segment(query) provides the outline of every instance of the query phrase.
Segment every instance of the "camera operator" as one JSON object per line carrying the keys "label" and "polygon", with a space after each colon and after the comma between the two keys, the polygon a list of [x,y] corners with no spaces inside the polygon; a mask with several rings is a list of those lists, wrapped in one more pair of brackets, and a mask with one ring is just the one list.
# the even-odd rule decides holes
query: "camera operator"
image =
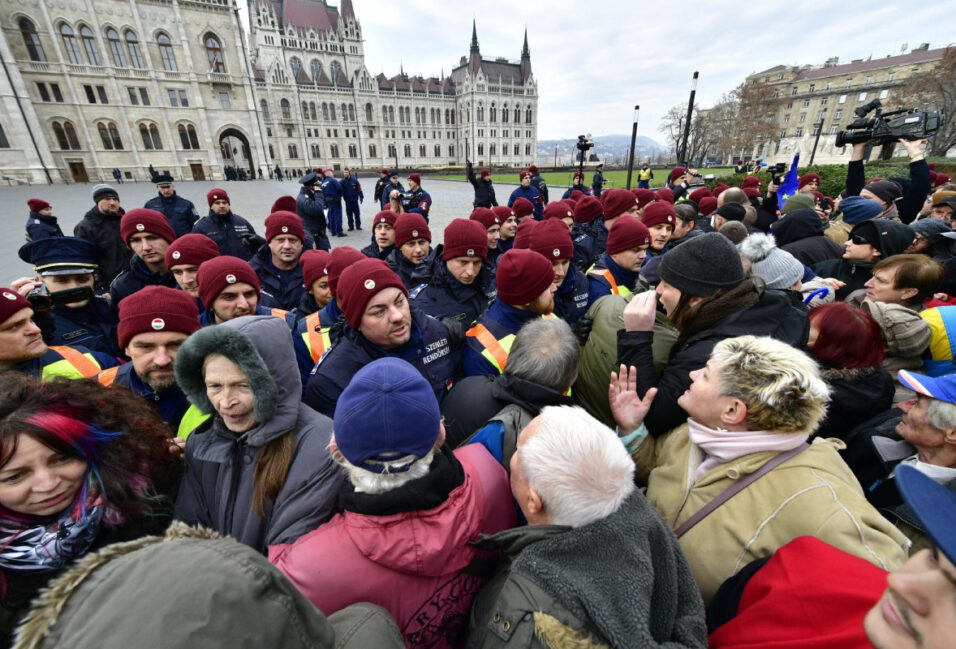
{"label": "camera operator", "polygon": [[667,185],[673,191],[673,202],[676,203],[687,191],[693,178],[697,178],[701,177],[697,170],[692,168],[686,168],[682,166],[678,166],[671,171]]}
{"label": "camera operator", "polygon": [[401,213],[417,213],[422,215],[427,223],[429,219],[429,212],[432,201],[430,195],[421,188],[421,177],[416,172],[408,175],[409,191],[404,193],[393,189],[389,197],[399,199],[401,206]]}
{"label": "camera operator", "polygon": [[902,139],[898,140],[904,147],[909,157],[910,184],[904,195],[894,203],[885,201],[865,189],[864,159],[867,142],[854,143],[847,172],[846,187],[847,196],[862,196],[871,200],[879,201],[884,206],[884,213],[893,203],[897,209],[899,220],[905,223],[910,223],[916,218],[922,208],[931,185],[929,167],[921,150],[921,146],[926,139],[910,140]]}

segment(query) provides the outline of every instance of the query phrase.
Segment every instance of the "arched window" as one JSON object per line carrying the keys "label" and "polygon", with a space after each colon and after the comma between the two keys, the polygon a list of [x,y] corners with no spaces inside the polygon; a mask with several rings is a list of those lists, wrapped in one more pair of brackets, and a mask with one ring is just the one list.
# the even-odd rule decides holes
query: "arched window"
{"label": "arched window", "polygon": [[480,124],[480,122],[484,122],[484,108],[480,103],[477,108],[477,120]]}
{"label": "arched window", "polygon": [[81,39],[88,59],[91,65],[98,66],[102,65],[95,39],[93,31],[87,25],[82,25],[79,30]]}
{"label": "arched window", "polygon": [[335,105],[332,103],[329,104],[330,110],[330,117],[331,121],[336,121],[336,114]]}
{"label": "arched window", "polygon": [[68,121],[63,124],[63,129],[71,149],[77,150],[81,148],[78,139],[74,126],[71,122]]}
{"label": "arched window", "polygon": [[198,138],[195,129],[192,125],[184,125],[180,124],[178,128],[181,144],[183,149],[198,149],[199,147]]}
{"label": "arched window", "polygon": [[387,123],[388,121],[388,107],[383,105],[382,108],[382,117],[383,123]]}
{"label": "arched window", "polygon": [[109,133],[105,124],[101,122],[97,124],[97,130],[101,139],[103,147],[108,150],[113,150],[113,145]]}
{"label": "arched window", "polygon": [[518,156],[520,155],[520,151],[519,144],[515,143],[513,148],[514,156]]}
{"label": "arched window", "polygon": [[444,114],[444,123],[447,124],[450,122],[450,113],[449,109],[445,109]]}
{"label": "arched window", "polygon": [[143,143],[144,149],[152,151],[153,147],[148,127],[144,124],[139,124],[139,130]]}
{"label": "arched window", "polygon": [[122,150],[123,148],[122,142],[119,135],[118,130],[115,124],[109,122],[108,128],[109,134],[112,141],[114,149],[118,150]]}
{"label": "arched window", "polygon": [[114,28],[108,28],[106,33],[108,44],[115,67],[126,67],[126,59],[120,42],[119,35]]}
{"label": "arched window", "polygon": [[297,146],[294,144],[290,144],[288,147],[289,158],[293,159],[297,159],[298,155]]}
{"label": "arched window", "polygon": [[509,122],[509,118],[510,112],[507,103],[503,105],[502,110],[502,121],[503,123],[507,123]]}
{"label": "arched window", "polygon": [[347,107],[345,103],[341,103],[341,117],[342,121],[347,121]]}
{"label": "arched window", "polygon": [[310,120],[316,121],[317,119],[317,114],[316,105],[314,102],[310,102],[309,105]]}
{"label": "arched window", "polygon": [[175,56],[170,38],[166,33],[159,33],[157,37],[158,46],[164,70],[169,71],[177,71],[177,66]]}
{"label": "arched window", "polygon": [[449,145],[448,148],[448,153],[449,157],[454,157],[455,153],[454,145]]}
{"label": "arched window", "polygon": [[307,120],[309,119],[308,108],[308,103],[302,100],[301,104],[302,116],[303,120]]}
{"label": "arched window", "polygon": [[60,32],[67,55],[70,63],[79,65],[83,63],[82,55],[73,30],[67,23],[60,26]]}
{"label": "arched window", "polygon": [[322,72],[322,67],[320,61],[313,59],[310,64],[311,76],[313,83],[318,83],[319,78]]}
{"label": "arched window", "polygon": [[496,153],[496,144],[492,142],[489,146],[489,155],[493,157]]}
{"label": "arched window", "polygon": [[365,107],[365,118],[367,122],[373,121],[373,109],[371,103],[367,103]]}
{"label": "arched window", "polygon": [[337,61],[333,61],[330,67],[331,75],[331,79],[333,83],[337,86],[339,77],[341,70],[341,65]]}
{"label": "arched window", "polygon": [[280,102],[280,106],[281,114],[284,119],[291,119],[291,107],[289,101],[283,97]]}
{"label": "arched window", "polygon": [[526,109],[525,118],[525,123],[530,124],[532,123],[532,117],[533,115],[531,106]]}
{"label": "arched window", "polygon": [[[514,111],[514,123],[516,124],[520,123],[521,119],[520,105],[516,105]],[[516,154],[517,156],[517,152],[516,150]]]}
{"label": "arched window", "polygon": [[62,150],[68,150],[70,147],[63,128],[59,122],[52,122],[52,128],[59,147]]}
{"label": "arched window", "polygon": [[207,34],[204,41],[211,72],[226,73],[223,54],[220,42],[213,34]]}
{"label": "arched window", "polygon": [[388,122],[394,124],[395,122],[394,107],[389,105],[388,110]]}
{"label": "arched window", "polygon": [[427,152],[426,145],[424,144],[420,144],[419,149],[419,156],[423,158],[427,156]]}
{"label": "arched window", "polygon": [[129,30],[124,33],[131,63],[134,68],[141,69],[145,67],[144,61],[137,37],[133,31]]}
{"label": "arched window", "polygon": [[162,145],[159,133],[158,128],[155,124],[149,126],[149,130],[153,145],[153,148],[157,150],[162,150]]}
{"label": "arched window", "polygon": [[497,120],[497,110],[496,106],[493,102],[490,107],[489,114],[489,121],[494,124]]}
{"label": "arched window", "polygon": [[404,157],[407,158],[411,158],[412,156],[412,152],[411,145],[409,144],[405,144],[404,147]]}
{"label": "arched window", "polygon": [[270,115],[268,103],[266,99],[262,99],[260,102],[260,110],[264,119],[270,119]]}
{"label": "arched window", "polygon": [[484,155],[484,144],[482,143],[478,143],[477,148],[478,154],[479,156]]}
{"label": "arched window", "polygon": [[322,105],[322,114],[323,120],[328,121],[329,117],[328,104],[324,102]]}
{"label": "arched window", "polygon": [[18,24],[29,56],[32,61],[45,61],[47,60],[34,24],[32,21],[26,18],[21,18]]}
{"label": "arched window", "polygon": [[297,57],[292,57],[290,60],[290,65],[292,72],[293,79],[297,78],[298,72],[301,67],[301,60]]}
{"label": "arched window", "polygon": [[350,104],[348,106],[348,116],[349,114],[348,120],[353,122],[357,120],[356,119],[354,105]]}
{"label": "arched window", "polygon": [[187,131],[189,138],[190,143],[193,149],[199,149],[198,137],[195,128],[191,125],[187,125]]}

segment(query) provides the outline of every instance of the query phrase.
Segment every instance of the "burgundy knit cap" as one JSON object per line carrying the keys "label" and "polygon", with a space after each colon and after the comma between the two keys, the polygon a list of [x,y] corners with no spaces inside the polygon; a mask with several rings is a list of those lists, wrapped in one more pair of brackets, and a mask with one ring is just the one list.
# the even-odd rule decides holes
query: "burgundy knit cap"
{"label": "burgundy knit cap", "polygon": [[636,196],[628,190],[617,188],[605,190],[602,195],[602,202],[604,209],[605,220],[611,220],[638,206],[638,201]]}
{"label": "burgundy knit cap", "polygon": [[701,200],[699,204],[699,212],[705,216],[709,216],[717,207],[718,198],[714,197],[708,197]]}
{"label": "burgundy knit cap", "polygon": [[575,171],[573,175],[573,179],[578,179],[579,177],[582,181],[584,180],[584,176],[583,172],[579,171]]}
{"label": "burgundy knit cap", "polygon": [[34,212],[38,212],[43,209],[48,208],[52,206],[47,202],[37,198],[32,198],[27,201],[28,208]]}
{"label": "burgundy knit cap", "polygon": [[[513,217],[517,217],[513,209],[513,208],[503,205],[491,208],[502,224],[510,218]],[[523,198],[518,200],[524,200]]]}
{"label": "burgundy knit cap", "polygon": [[656,196],[658,200],[667,202],[673,204],[674,198],[673,191],[666,187],[660,189],[656,192]]}
{"label": "burgundy knit cap", "polygon": [[192,265],[199,266],[204,262],[219,256],[219,249],[215,242],[205,235],[197,233],[189,233],[174,240],[167,249],[165,255],[167,270],[178,265]]}
{"label": "burgundy knit cap", "polygon": [[711,191],[705,187],[702,187],[697,189],[690,193],[689,199],[699,204],[702,198],[712,196]]}
{"label": "burgundy knit cap", "polygon": [[531,174],[535,174],[538,172],[538,168],[534,165],[530,165],[528,169],[528,170]]}
{"label": "burgundy knit cap", "polygon": [[811,191],[812,195],[814,196],[817,201],[821,201],[827,198],[822,192],[816,191]]}
{"label": "burgundy knit cap", "polygon": [[678,178],[686,173],[686,168],[681,166],[677,166],[670,172],[669,181],[672,183]]}
{"label": "burgundy knit cap", "polygon": [[490,208],[476,207],[469,217],[470,220],[480,222],[487,230],[496,225],[500,225],[501,222],[497,215]]}
{"label": "burgundy knit cap", "polygon": [[199,329],[198,310],[194,298],[184,291],[164,286],[147,286],[122,299],[119,305],[119,321],[117,333],[120,348],[125,349],[133,337],[141,333],[154,332],[175,332],[189,335]]}
{"label": "burgundy knit cap", "polygon": [[643,212],[641,218],[643,225],[649,228],[659,224],[669,224],[673,226],[677,220],[676,212],[670,203],[658,201],[648,206]]}
{"label": "burgundy knit cap", "polygon": [[0,286],[0,324],[5,322],[16,313],[27,308],[33,309],[31,304],[27,299],[11,289]]}
{"label": "burgundy knit cap", "polygon": [[386,223],[394,227],[399,215],[391,210],[383,210],[377,214],[373,220],[373,227],[381,223]]}
{"label": "burgundy knit cap", "polygon": [[274,202],[269,214],[281,211],[286,211],[296,213],[297,209],[296,199],[288,194],[280,197]]}
{"label": "burgundy knit cap", "polygon": [[231,206],[231,201],[227,193],[223,190],[218,188],[214,188],[207,193],[207,201],[209,208],[217,200],[226,200]]}
{"label": "burgundy knit cap", "polygon": [[589,223],[594,221],[594,219],[603,214],[603,208],[600,201],[596,198],[592,196],[587,196],[577,202],[573,211],[573,217],[575,222],[582,223]]}
{"label": "burgundy knit cap", "polygon": [[530,238],[533,231],[539,223],[533,219],[528,219],[518,224],[517,229],[512,248],[515,249],[528,249],[530,246]]}
{"label": "burgundy knit cap", "polygon": [[820,176],[815,173],[807,173],[799,177],[798,187],[801,188],[810,183],[815,181],[818,185],[821,181]]}
{"label": "burgundy knit cap", "polygon": [[570,195],[568,200],[576,203],[579,200],[583,197],[588,195],[582,191],[577,189],[572,191]]}
{"label": "burgundy knit cap", "polygon": [[339,280],[344,270],[354,263],[369,258],[356,249],[348,246],[343,246],[332,250],[326,266],[326,273],[329,278],[329,288],[332,296],[336,296],[337,286]]}
{"label": "burgundy knit cap", "polygon": [[221,292],[229,286],[239,283],[244,283],[253,286],[258,293],[260,289],[259,278],[247,261],[231,256],[220,256],[205,262],[200,265],[197,277],[200,300],[207,309],[211,309],[212,304]]}
{"label": "burgundy knit cap", "polygon": [[[531,303],[553,283],[555,274],[551,260],[532,250],[512,249],[503,254],[497,263],[496,276],[497,297],[505,303],[514,306],[521,306]],[[539,224],[535,229],[539,227],[544,224]]]}
{"label": "burgundy knit cap", "polygon": [[754,187],[746,187],[741,189],[747,197],[756,198],[760,198],[760,192],[758,188]]}
{"label": "burgundy knit cap", "polygon": [[572,258],[574,249],[570,231],[564,223],[557,219],[547,219],[535,225],[530,234],[529,249],[542,255],[552,261]]}
{"label": "burgundy knit cap", "polygon": [[519,180],[523,180],[526,177],[530,175],[528,172],[523,170],[524,171],[519,172]]}
{"label": "burgundy knit cap", "polygon": [[351,265],[343,271],[338,283],[338,294],[346,320],[353,329],[357,330],[369,301],[378,293],[386,288],[398,288],[407,298],[408,292],[400,277],[391,270],[385,261],[378,259],[367,258]]}
{"label": "burgundy knit cap", "polygon": [[[721,183],[714,186],[712,191],[714,198],[718,198],[720,194],[727,189],[729,189],[728,185]],[[759,178],[756,183],[759,185]],[[747,182],[745,178],[745,182]]]}
{"label": "burgundy knit cap", "polygon": [[122,216],[120,224],[121,236],[128,246],[130,237],[135,234],[147,232],[163,238],[169,243],[175,240],[176,236],[166,217],[161,212],[144,208],[136,208],[127,212]]}
{"label": "burgundy knit cap", "polygon": [[542,220],[544,221],[554,219],[573,218],[574,214],[572,208],[564,200],[550,202],[544,209]]}
{"label": "burgundy knit cap", "polygon": [[608,233],[606,251],[610,254],[615,254],[638,247],[649,245],[650,235],[648,227],[632,215],[626,215],[615,221]]}
{"label": "burgundy knit cap", "polygon": [[380,171],[380,173],[384,175],[388,175],[389,171],[387,169],[383,168]]}
{"label": "burgundy knit cap", "polygon": [[408,176],[409,180],[414,182],[419,185],[421,184],[421,178],[420,174],[416,173],[413,173]]}
{"label": "burgundy knit cap", "polygon": [[421,238],[431,242],[432,236],[428,224],[422,215],[418,213],[404,213],[398,217],[394,225],[395,233],[395,246],[399,248],[409,241]]}
{"label": "burgundy knit cap", "polygon": [[484,178],[490,176],[490,170],[486,168],[482,168],[480,172],[480,176]]}
{"label": "burgundy knit cap", "polygon": [[265,220],[265,236],[267,243],[272,241],[276,236],[288,234],[298,237],[303,243],[305,239],[304,229],[301,218],[295,212],[285,211],[279,211],[271,213]]}
{"label": "burgundy knit cap", "polygon": [[487,229],[480,222],[468,219],[457,218],[451,221],[444,231],[443,259],[447,261],[461,257],[479,257],[483,260],[487,259]]}
{"label": "burgundy knit cap", "polygon": [[307,290],[311,289],[314,282],[326,275],[326,270],[330,257],[330,253],[323,250],[311,249],[303,252],[300,258],[300,264],[303,270],[303,282]]}
{"label": "burgundy knit cap", "polygon": [[944,173],[938,172],[936,174],[936,179],[932,186],[937,187],[947,183],[951,182],[950,176]]}
{"label": "burgundy knit cap", "polygon": [[518,219],[534,214],[534,206],[529,200],[519,196],[514,202],[511,207]]}
{"label": "burgundy knit cap", "polygon": [[760,186],[760,179],[756,176],[747,176],[742,182],[740,186],[742,189],[744,188],[753,186],[758,187]]}
{"label": "burgundy knit cap", "polygon": [[638,188],[631,190],[638,199],[639,208],[643,208],[657,199],[657,195],[652,190],[641,188]]}

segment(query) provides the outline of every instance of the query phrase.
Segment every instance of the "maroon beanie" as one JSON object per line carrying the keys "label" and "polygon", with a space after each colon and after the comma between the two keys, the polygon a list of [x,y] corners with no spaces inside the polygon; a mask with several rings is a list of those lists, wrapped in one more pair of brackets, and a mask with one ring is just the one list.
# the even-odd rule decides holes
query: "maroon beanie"
{"label": "maroon beanie", "polygon": [[352,247],[345,246],[332,249],[326,267],[326,273],[329,278],[329,288],[332,295],[336,296],[337,285],[342,273],[351,265],[357,262],[368,258],[364,254]]}
{"label": "maroon beanie", "polygon": [[512,248],[515,249],[528,249],[530,245],[530,238],[533,231],[539,223],[533,219],[528,219],[518,224],[516,234]]}
{"label": "maroon beanie", "polygon": [[491,208],[502,224],[510,218],[516,216],[514,209],[505,205],[501,205]]}
{"label": "maroon beanie", "polygon": [[538,168],[534,165],[529,165],[528,170],[531,174],[535,174],[538,172]]}
{"label": "maroon beanie", "polygon": [[542,255],[552,261],[572,258],[574,249],[570,231],[565,224],[557,219],[547,219],[536,225],[532,230],[529,242],[529,249]]}
{"label": "maroon beanie", "polygon": [[641,218],[643,225],[649,228],[659,224],[669,224],[673,226],[676,222],[677,218],[674,208],[670,203],[658,201],[648,206],[643,212]]}
{"label": "maroon beanie", "polygon": [[476,207],[469,217],[470,220],[479,222],[485,227],[486,231],[495,225],[500,225],[501,222],[497,215],[490,208]]}
{"label": "maroon beanie", "polygon": [[747,197],[756,198],[760,198],[760,192],[758,188],[752,186],[748,187],[742,188],[742,190]]}
{"label": "maroon beanie", "polygon": [[[712,191],[714,198],[718,198],[720,194],[727,189],[729,189],[728,185],[722,183],[718,183],[720,184],[715,185]],[[759,178],[756,183],[759,185]],[[745,182],[747,182],[745,178]]]}
{"label": "maroon beanie", "polygon": [[281,211],[286,211],[296,213],[297,211],[297,206],[296,199],[289,195],[285,195],[278,198],[273,204],[270,213],[273,213]]}
{"label": "maroon beanie", "polygon": [[496,272],[497,297],[507,304],[514,306],[521,306],[532,302],[546,290],[554,281],[555,274],[551,260],[532,250],[512,249],[503,254],[498,262]]}
{"label": "maroon beanie", "polygon": [[534,206],[529,200],[519,196],[514,202],[511,207],[518,219],[534,214]]}
{"label": "maroon beanie", "polygon": [[675,180],[686,173],[686,168],[681,166],[673,168],[670,173],[669,182],[673,184]]}
{"label": "maroon beanie", "polygon": [[[819,185],[821,181],[820,176],[815,173],[806,173],[799,178],[798,188],[802,188],[808,184],[815,181]],[[759,180],[758,183],[759,186]]]}
{"label": "maroon beanie", "polygon": [[519,172],[519,180],[522,180],[530,175],[528,172],[523,170]]}
{"label": "maroon beanie", "polygon": [[670,189],[665,187],[658,190],[656,194],[657,199],[673,204],[674,198],[673,192]]}
{"label": "maroon beanie", "polygon": [[709,216],[717,207],[718,198],[714,197],[709,197],[702,199],[699,205],[699,212],[705,216]]}
{"label": "maroon beanie", "polygon": [[611,220],[620,216],[629,210],[639,205],[637,198],[633,193],[625,189],[613,188],[605,191],[602,195],[602,201],[604,208],[604,212],[605,220]]}
{"label": "maroon beanie", "polygon": [[43,209],[51,207],[51,205],[45,201],[37,198],[32,198],[27,201],[28,208],[34,212],[38,212]]}
{"label": "maroon beanie", "polygon": [[603,214],[603,208],[600,201],[596,198],[592,196],[586,196],[577,202],[573,211],[573,217],[575,222],[582,223],[589,223],[594,221],[594,219]]}
{"label": "maroon beanie", "polygon": [[127,212],[122,216],[120,224],[121,236],[128,246],[130,237],[135,234],[147,232],[163,238],[169,243],[176,239],[176,235],[165,216],[157,211],[144,208],[136,208]]}
{"label": "maroon beanie", "polygon": [[377,214],[373,220],[373,227],[381,223],[386,223],[394,227],[399,215],[391,210],[383,210]]}
{"label": "maroon beanie", "polygon": [[408,292],[400,277],[391,270],[385,261],[378,259],[367,258],[351,265],[343,271],[339,280],[337,289],[345,319],[352,328],[357,330],[366,307],[370,299],[383,289],[393,287],[398,289],[407,296]]}
{"label": "maroon beanie", "polygon": [[651,190],[642,188],[638,188],[631,190],[638,199],[639,208],[643,208],[657,199],[657,195]]}
{"label": "maroon beanie", "polygon": [[575,203],[583,197],[588,195],[580,190],[574,190],[570,195],[568,199],[573,203]]}
{"label": "maroon beanie", "polygon": [[326,270],[330,257],[330,253],[323,250],[311,249],[303,252],[300,258],[300,263],[303,270],[303,282],[307,290],[311,289],[313,283],[322,277],[326,275]]}
{"label": "maroon beanie", "polygon": [[712,196],[711,191],[705,187],[702,187],[697,189],[690,193],[689,199],[699,204],[702,198]]}
{"label": "maroon beanie", "polygon": [[946,174],[941,172],[937,172],[935,181],[933,181],[932,186],[937,187],[951,182],[950,176]]}
{"label": "maroon beanie", "polygon": [[482,178],[491,176],[490,175],[490,170],[486,168],[482,168],[480,172],[480,175]]}
{"label": "maroon beanie", "polygon": [[215,242],[205,235],[197,233],[189,233],[174,240],[167,249],[165,255],[165,261],[168,269],[178,265],[192,265],[199,266],[204,262],[219,256],[219,250]]}
{"label": "maroon beanie", "polygon": [[259,292],[260,288],[259,278],[247,261],[231,256],[220,256],[205,262],[200,265],[197,278],[200,300],[207,309],[211,309],[211,306],[220,293],[228,286],[238,283],[245,283],[251,285]]}
{"label": "maroon beanie", "polygon": [[421,178],[420,174],[416,173],[413,173],[408,176],[409,180],[414,182],[419,185],[421,184]]}
{"label": "maroon beanie", "polygon": [[119,347],[125,350],[132,338],[138,334],[157,331],[191,334],[199,329],[198,310],[194,299],[186,292],[164,286],[147,286],[122,299],[119,305],[119,322],[117,332]]}
{"label": "maroon beanie", "polygon": [[649,245],[650,239],[650,234],[647,226],[636,218],[630,215],[625,215],[613,224],[608,233],[606,251],[610,254],[615,254],[638,247]]}
{"label": "maroon beanie", "polygon": [[747,176],[741,183],[740,187],[743,188],[754,186],[759,188],[760,184],[760,179],[756,176]]}
{"label": "maroon beanie", "polygon": [[443,258],[447,261],[461,257],[479,257],[483,260],[487,259],[487,230],[481,222],[459,218],[454,220],[445,228],[444,235]]}
{"label": "maroon beanie", "polygon": [[573,218],[573,211],[569,204],[562,200],[550,202],[543,210],[543,221],[554,219]]}
{"label": "maroon beanie", "polygon": [[31,304],[27,299],[11,289],[7,288],[0,288],[0,323],[6,322],[12,316],[23,309],[29,308],[33,308]]}
{"label": "maroon beanie", "polygon": [[395,246],[399,248],[409,241],[421,238],[431,242],[432,236],[428,224],[422,215],[418,213],[404,213],[399,216],[394,225],[395,233]]}
{"label": "maroon beanie", "polygon": [[303,243],[305,239],[304,229],[301,218],[295,212],[283,211],[271,213],[265,220],[265,236],[267,243],[272,241],[276,236],[287,234],[298,237]]}
{"label": "maroon beanie", "polygon": [[231,201],[227,193],[223,190],[218,188],[214,188],[207,193],[207,203],[210,208],[214,202],[221,199],[226,200],[231,206]]}

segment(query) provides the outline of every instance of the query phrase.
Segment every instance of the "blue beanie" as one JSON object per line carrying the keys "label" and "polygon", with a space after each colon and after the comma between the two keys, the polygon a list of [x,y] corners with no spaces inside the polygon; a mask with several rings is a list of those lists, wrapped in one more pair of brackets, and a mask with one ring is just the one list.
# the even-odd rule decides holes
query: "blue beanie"
{"label": "blue beanie", "polygon": [[398,473],[406,471],[413,462],[428,454],[434,446],[439,434],[441,419],[438,402],[428,381],[409,363],[400,359],[388,357],[371,362],[356,373],[337,401],[334,413],[334,432],[336,443],[343,456],[354,466],[376,473]]}
{"label": "blue beanie", "polygon": [[857,196],[851,196],[844,199],[840,202],[839,208],[842,213],[844,222],[854,224],[872,219],[878,215],[883,211],[883,207],[875,201]]}

